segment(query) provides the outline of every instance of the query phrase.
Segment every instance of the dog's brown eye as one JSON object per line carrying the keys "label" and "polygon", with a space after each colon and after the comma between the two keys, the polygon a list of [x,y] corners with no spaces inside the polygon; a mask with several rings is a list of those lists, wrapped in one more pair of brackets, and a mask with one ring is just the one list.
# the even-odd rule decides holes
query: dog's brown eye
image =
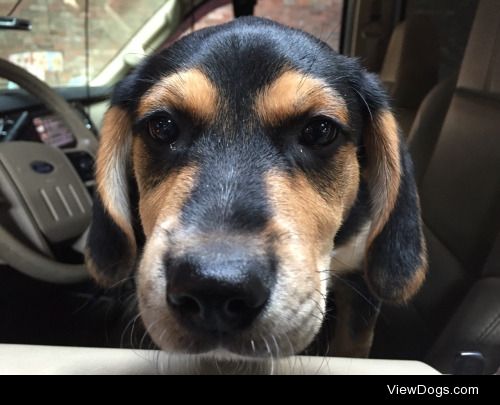
{"label": "dog's brown eye", "polygon": [[178,135],[178,128],[176,123],[172,119],[168,117],[158,118],[151,119],[148,123],[148,128],[150,136],[155,139],[160,141],[173,142],[177,139]]}
{"label": "dog's brown eye", "polygon": [[326,146],[330,144],[337,138],[338,132],[338,128],[335,123],[330,120],[321,118],[322,119],[315,119],[309,122],[303,129],[300,137],[299,142],[305,146],[318,147]]}

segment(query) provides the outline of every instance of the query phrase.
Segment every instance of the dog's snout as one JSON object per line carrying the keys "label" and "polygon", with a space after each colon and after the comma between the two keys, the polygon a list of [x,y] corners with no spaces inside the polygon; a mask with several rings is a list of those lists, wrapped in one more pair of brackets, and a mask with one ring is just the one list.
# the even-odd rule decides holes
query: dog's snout
{"label": "dog's snout", "polygon": [[217,335],[238,331],[250,326],[265,307],[271,293],[273,273],[271,261],[254,259],[236,254],[228,257],[220,253],[209,255],[190,256],[182,259],[167,261],[167,299],[168,305],[182,323],[193,332],[206,333]]}

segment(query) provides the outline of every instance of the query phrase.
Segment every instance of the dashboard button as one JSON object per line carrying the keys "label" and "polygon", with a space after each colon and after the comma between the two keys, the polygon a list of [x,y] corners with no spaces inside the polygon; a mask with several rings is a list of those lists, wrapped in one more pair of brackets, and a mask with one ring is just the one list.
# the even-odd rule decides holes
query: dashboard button
{"label": "dashboard button", "polygon": [[84,182],[92,180],[94,177],[94,159],[91,155],[86,152],[80,151],[73,151],[71,152],[67,152],[66,155],[69,159],[76,170],[80,177]]}

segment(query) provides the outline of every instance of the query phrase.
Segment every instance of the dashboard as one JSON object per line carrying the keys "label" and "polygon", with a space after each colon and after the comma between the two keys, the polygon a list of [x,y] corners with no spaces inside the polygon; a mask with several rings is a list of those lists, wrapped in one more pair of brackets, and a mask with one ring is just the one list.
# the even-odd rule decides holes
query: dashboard
{"label": "dashboard", "polygon": [[[94,158],[88,152],[76,150],[77,143],[77,139],[60,117],[42,107],[32,106],[26,109],[4,112],[0,111],[0,143],[22,141],[40,143],[62,150],[70,161],[81,179],[85,184],[90,194],[93,195],[93,176]],[[99,132],[87,114],[83,105],[77,102],[72,102],[71,105],[81,117],[84,124],[96,137]],[[49,169],[41,163],[33,167],[33,170],[41,172]]]}
{"label": "dashboard", "polygon": [[75,145],[76,139],[60,118],[53,114],[42,112],[31,112],[26,110],[18,113],[3,114],[0,118],[0,142],[19,141],[29,141],[40,142],[57,147],[70,147]]}

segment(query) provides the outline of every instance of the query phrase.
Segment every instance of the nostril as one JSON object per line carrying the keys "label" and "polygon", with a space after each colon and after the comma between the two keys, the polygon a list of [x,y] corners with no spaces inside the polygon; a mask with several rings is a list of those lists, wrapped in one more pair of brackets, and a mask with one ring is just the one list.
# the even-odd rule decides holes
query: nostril
{"label": "nostril", "polygon": [[224,305],[224,312],[228,317],[233,318],[244,316],[248,316],[254,313],[258,313],[265,304],[266,300],[254,300],[242,298],[233,298],[226,301]]}
{"label": "nostril", "polygon": [[243,299],[229,299],[225,304],[225,308],[224,306],[225,313],[229,316],[238,316],[246,312],[251,309]]}
{"label": "nostril", "polygon": [[186,314],[193,315],[200,315],[202,310],[201,304],[193,297],[189,295],[169,294],[167,298],[168,303],[174,308],[179,311],[181,311]]}

